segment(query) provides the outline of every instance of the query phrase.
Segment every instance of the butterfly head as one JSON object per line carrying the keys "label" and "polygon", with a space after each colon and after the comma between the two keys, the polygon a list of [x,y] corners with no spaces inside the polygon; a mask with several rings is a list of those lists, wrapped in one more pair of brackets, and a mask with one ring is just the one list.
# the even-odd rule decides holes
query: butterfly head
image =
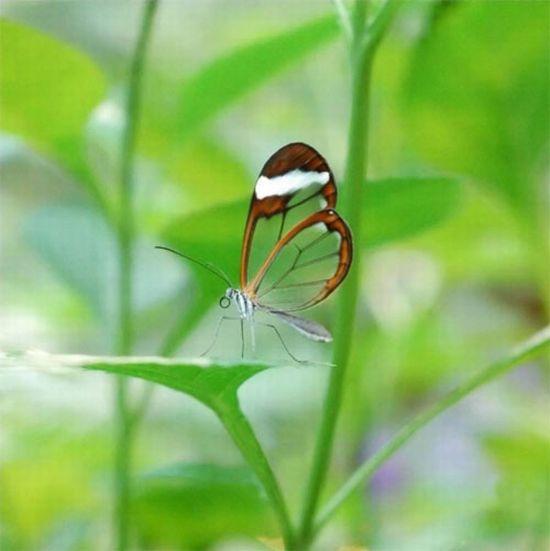
{"label": "butterfly head", "polygon": [[242,290],[229,287],[219,302],[221,308],[228,308],[233,301],[236,305],[236,306],[241,319],[251,320],[253,317],[255,306],[253,300]]}
{"label": "butterfly head", "polygon": [[220,299],[219,303],[220,307],[225,309],[229,307],[234,298],[237,293],[236,289],[229,287],[226,291],[225,293]]}

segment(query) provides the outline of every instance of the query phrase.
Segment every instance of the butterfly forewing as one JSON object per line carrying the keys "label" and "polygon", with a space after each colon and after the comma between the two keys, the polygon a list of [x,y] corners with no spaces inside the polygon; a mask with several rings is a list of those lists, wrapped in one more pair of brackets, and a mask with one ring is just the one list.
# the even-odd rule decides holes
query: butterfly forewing
{"label": "butterfly forewing", "polygon": [[347,275],[352,260],[352,243],[350,229],[334,210],[336,199],[336,188],[331,170],[322,156],[307,144],[295,143],[283,147],[270,158],[264,166],[256,184],[246,225],[241,264],[241,284],[244,291],[260,306],[267,310],[288,312],[300,310],[313,306],[328,296]]}
{"label": "butterfly forewing", "polygon": [[254,276],[278,241],[297,224],[311,214],[325,208],[333,208],[336,202],[336,188],[331,170],[322,156],[310,146],[302,143],[293,143],[285,146],[277,151],[265,164],[256,183],[245,228],[241,262],[241,288],[245,287],[249,281],[249,275]]}

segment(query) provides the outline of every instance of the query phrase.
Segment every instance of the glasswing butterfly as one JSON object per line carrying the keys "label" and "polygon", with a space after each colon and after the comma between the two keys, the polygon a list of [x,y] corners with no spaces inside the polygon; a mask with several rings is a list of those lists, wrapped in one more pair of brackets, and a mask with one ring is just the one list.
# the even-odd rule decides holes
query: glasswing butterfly
{"label": "glasswing butterfly", "polygon": [[[213,348],[223,321],[233,319],[241,322],[242,347],[241,353],[244,357],[244,321],[249,322],[253,351],[255,346],[255,313],[264,312],[279,319],[310,339],[327,343],[333,339],[328,330],[318,323],[298,316],[294,313],[317,305],[331,294],[345,278],[351,266],[353,251],[351,231],[346,223],[335,211],[337,192],[332,172],[324,158],[312,147],[303,143],[292,143],[284,146],[274,153],[263,166],[254,188],[244,232],[240,268],[240,288],[235,288],[223,271],[209,263],[195,259],[166,247],[158,247],[175,253],[208,269],[226,282],[229,286],[219,303],[222,308],[227,308],[233,303],[237,306],[238,317],[223,316],[219,321],[213,342],[203,355]],[[286,351],[294,360],[302,363],[288,349],[275,325],[263,323],[274,330]]]}

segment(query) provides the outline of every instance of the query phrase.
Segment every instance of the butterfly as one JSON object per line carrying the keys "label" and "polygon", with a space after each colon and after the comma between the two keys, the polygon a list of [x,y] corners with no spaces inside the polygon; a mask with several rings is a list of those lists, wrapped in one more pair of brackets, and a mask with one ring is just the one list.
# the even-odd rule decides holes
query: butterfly
{"label": "butterfly", "polygon": [[[335,210],[337,191],[332,171],[325,160],[312,146],[297,142],[285,145],[273,154],[264,165],[254,187],[244,231],[240,264],[240,287],[233,286],[225,273],[213,264],[195,259],[167,247],[157,247],[177,254],[208,269],[226,282],[229,286],[219,303],[223,309],[235,304],[238,313],[236,317],[224,316],[219,320],[213,343],[202,355],[207,354],[215,344],[222,323],[227,320],[240,320],[242,341],[241,354],[244,358],[244,323],[249,322],[252,349],[255,349],[255,315],[261,312],[278,319],[314,341],[330,342],[332,337],[329,331],[319,323],[294,314],[319,304],[335,291],[348,274],[353,258],[352,234],[348,226]],[[303,363],[290,352],[276,326],[270,323],[262,323],[274,330],[287,353],[297,362]]]}

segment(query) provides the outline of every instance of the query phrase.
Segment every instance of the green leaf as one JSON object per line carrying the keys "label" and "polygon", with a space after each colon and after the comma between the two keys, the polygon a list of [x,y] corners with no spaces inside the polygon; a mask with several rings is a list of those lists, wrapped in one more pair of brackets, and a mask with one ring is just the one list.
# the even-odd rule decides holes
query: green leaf
{"label": "green leaf", "polygon": [[111,374],[124,375],[142,379],[168,387],[194,397],[219,415],[230,415],[239,408],[236,393],[241,384],[256,374],[268,368],[268,364],[213,364],[208,361],[192,360],[165,360],[161,358],[154,358],[149,361],[140,359],[122,358],[120,359],[96,360],[92,359],[82,363],[81,367],[91,370],[103,371]]}
{"label": "green leaf", "polygon": [[334,16],[322,18],[243,47],[215,60],[201,69],[185,83],[180,95],[181,110],[175,122],[178,135],[185,138],[221,111],[267,81],[290,65],[332,39],[337,35],[338,27]]}
{"label": "green leaf", "polygon": [[503,1],[499,2],[462,2],[441,15],[430,34],[422,39],[412,59],[408,81],[405,87],[405,120],[409,122],[411,143],[426,160],[445,170],[472,175],[480,182],[496,190],[517,210],[530,216],[538,203],[538,188],[544,176],[550,119],[548,26],[550,3],[530,1],[523,2]]}
{"label": "green leaf", "polygon": [[215,363],[205,359],[169,359],[161,357],[117,357],[78,355],[59,355],[42,352],[4,353],[0,350],[0,368],[27,368],[41,370],[64,368],[78,368],[137,378],[165,386],[193,397],[223,417],[237,411],[237,417],[243,416],[238,407],[237,390],[248,379],[272,366],[268,364],[243,362],[237,363]]}
{"label": "green leaf", "polygon": [[[215,261],[216,265],[224,269],[233,283],[237,281],[237,267],[243,231],[248,205],[248,200],[239,200],[232,202],[214,206],[177,219],[167,229],[164,236],[172,246],[188,255],[211,262]],[[200,277],[210,277],[204,270],[200,273],[197,269],[196,274]]]}
{"label": "green leaf", "polygon": [[253,472],[245,466],[230,467],[216,465],[183,463],[150,473],[137,479],[135,507],[141,539],[150,540],[167,548],[204,548],[223,538],[236,535],[263,536],[273,533],[273,519],[265,496]]}
{"label": "green leaf", "polygon": [[[185,338],[202,319],[209,310],[215,300],[220,298],[222,291],[219,284],[219,280],[213,277],[209,280],[201,277],[203,273],[191,281],[186,288],[185,293],[187,299],[182,312],[177,311],[177,318],[168,334],[163,342],[160,353],[165,356],[173,356]],[[195,277],[202,268],[194,265],[191,269]],[[173,311],[174,298],[170,304]],[[200,284],[196,281],[200,279]]]}
{"label": "green leaf", "polygon": [[[445,178],[396,178],[370,182],[366,186],[364,197],[364,214],[363,242],[367,248],[376,246],[409,236],[439,224],[452,213],[459,203],[460,195],[460,186],[456,180]],[[212,261],[227,271],[233,281],[237,280],[236,273],[242,238],[242,234],[249,204],[249,199],[215,206],[178,220],[167,228],[165,236],[172,246],[192,256]]]}
{"label": "green leaf", "polygon": [[460,186],[458,181],[450,178],[436,177],[432,178],[393,178],[368,182],[364,200],[364,210],[363,214],[364,228],[363,242],[368,248],[411,236],[426,230],[441,223],[454,212],[460,202]]}
{"label": "green leaf", "polygon": [[0,73],[0,126],[2,130],[22,137],[39,150],[56,158],[77,176],[86,179],[89,175],[86,166],[82,137],[84,128],[90,113],[104,93],[105,85],[103,74],[90,58],[67,44],[34,29],[5,19],[0,19],[0,56],[2,60],[2,69]]}

